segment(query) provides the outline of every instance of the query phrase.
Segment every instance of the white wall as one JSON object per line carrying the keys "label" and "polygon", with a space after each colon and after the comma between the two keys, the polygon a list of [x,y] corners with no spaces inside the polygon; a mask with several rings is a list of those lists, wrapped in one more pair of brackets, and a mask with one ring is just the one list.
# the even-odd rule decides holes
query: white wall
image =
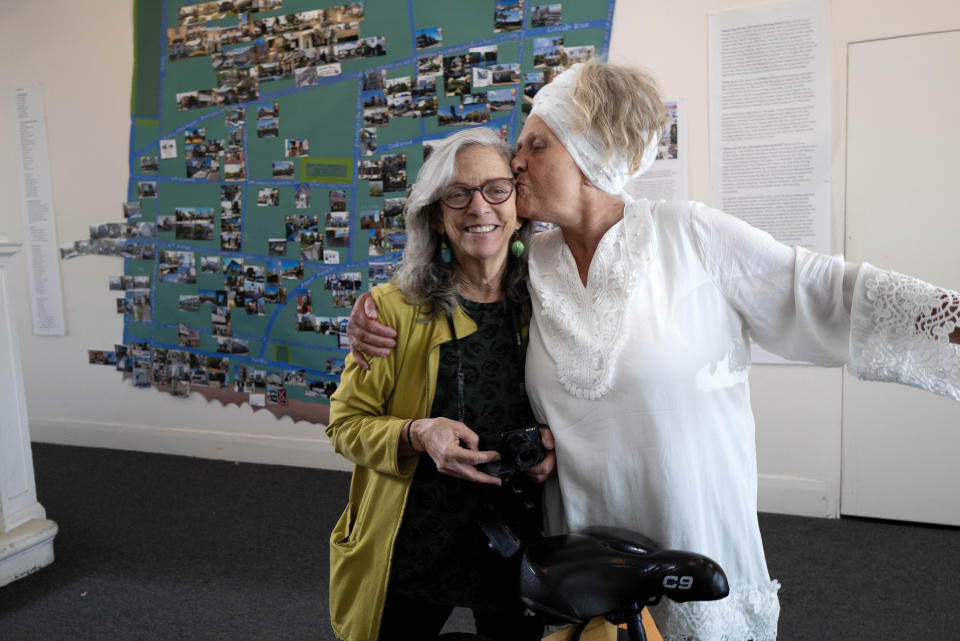
{"label": "white wall", "polygon": [[[37,441],[175,453],[207,457],[347,469],[344,461],[332,453],[321,427],[239,407],[208,403],[195,395],[178,401],[158,392],[133,389],[110,368],[87,365],[86,349],[110,349],[122,334],[122,321],[106,283],[108,276],[122,271],[118,258],[90,257],[68,261],[61,266],[68,332],[66,337],[36,337],[32,335],[23,255],[13,261],[11,282],[18,299],[24,373],[33,438]],[[88,224],[119,219],[128,174],[129,98],[132,61],[132,4],[106,0],[33,2],[18,0],[5,3],[0,29],[0,123],[0,200],[0,232],[22,241],[10,85],[35,81],[43,85],[55,208],[60,242],[86,238]],[[756,366],[752,375],[761,478],[760,509],[822,516],[837,515],[839,498],[842,372],[805,367]],[[611,60],[647,66],[659,79],[665,94],[686,101],[691,197],[709,200],[707,13],[751,4],[726,0],[618,0],[611,46]],[[834,251],[842,252],[846,44],[853,41],[960,27],[960,3],[950,0],[835,0],[831,3],[834,39],[832,192]]]}
{"label": "white wall", "polygon": [[[135,389],[110,367],[86,364],[87,349],[109,349],[123,337],[122,316],[115,313],[115,293],[107,290],[108,275],[122,273],[122,260],[111,257],[84,257],[61,263],[68,335],[64,337],[33,337],[23,253],[13,261],[11,278],[19,303],[18,317],[32,437],[35,441],[173,453],[214,458],[348,469],[348,463],[333,452],[320,425],[275,418],[269,412],[205,402],[199,395],[177,400],[157,391]],[[32,2],[19,0],[4,3],[0,25],[0,123],[0,233],[7,232],[13,241],[23,241],[10,85],[38,81],[43,87],[57,229],[61,244],[88,237],[90,223],[121,220],[129,170],[130,96],[133,56],[132,3],[109,0]]]}
{"label": "white wall", "polygon": [[[759,470],[759,504],[761,510],[836,517],[839,512],[841,469],[841,429],[843,378],[841,371],[801,366],[756,365],[751,374],[753,405],[756,418]],[[684,98],[686,106],[691,199],[710,201],[708,126],[708,13],[767,3],[729,0],[686,0],[671,2],[619,0],[615,12],[610,59],[648,68],[659,80],[664,96]],[[960,28],[960,4],[954,0],[831,0],[831,12],[833,43],[831,209],[832,253],[843,253],[847,44],[851,42]],[[896,90],[896,78],[891,78],[891,90]],[[903,135],[892,129],[891,137]],[[890,153],[898,153],[893,144]]]}

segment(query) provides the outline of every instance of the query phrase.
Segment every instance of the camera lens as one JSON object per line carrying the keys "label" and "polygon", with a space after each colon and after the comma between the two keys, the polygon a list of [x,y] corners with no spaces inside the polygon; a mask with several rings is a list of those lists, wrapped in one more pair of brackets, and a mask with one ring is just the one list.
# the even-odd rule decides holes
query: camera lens
{"label": "camera lens", "polygon": [[517,467],[522,470],[527,469],[540,462],[543,458],[542,451],[538,444],[532,443],[526,443],[516,449],[515,454],[515,459]]}

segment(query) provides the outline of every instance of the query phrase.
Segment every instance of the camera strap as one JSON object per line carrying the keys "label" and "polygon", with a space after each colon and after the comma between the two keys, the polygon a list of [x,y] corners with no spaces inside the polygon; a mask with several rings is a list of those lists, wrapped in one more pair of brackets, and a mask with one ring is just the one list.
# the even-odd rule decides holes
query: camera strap
{"label": "camera strap", "polygon": [[[454,325],[452,314],[447,314],[447,320],[452,339],[456,360],[458,414],[457,420],[465,424],[465,408],[464,395],[465,381],[462,366],[462,359],[459,341]],[[521,376],[524,376],[524,358],[520,322],[517,312],[511,308],[510,312],[511,322],[514,338],[514,351]],[[526,399],[525,385],[521,385],[521,393]]]}

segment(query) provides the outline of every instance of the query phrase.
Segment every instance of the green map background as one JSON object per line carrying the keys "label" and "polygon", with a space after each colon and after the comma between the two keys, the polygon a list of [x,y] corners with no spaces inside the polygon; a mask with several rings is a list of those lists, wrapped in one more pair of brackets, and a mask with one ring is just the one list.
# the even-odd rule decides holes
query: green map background
{"label": "green map background", "polygon": [[[235,308],[230,319],[233,336],[249,337],[249,355],[229,355],[231,379],[240,364],[272,372],[303,368],[310,380],[338,380],[327,369],[327,359],[342,359],[348,351],[340,347],[338,337],[296,330],[295,294],[310,291],[316,317],[343,317],[350,309],[334,306],[331,292],[323,289],[325,274],[360,271],[365,291],[369,285],[367,236],[359,227],[360,212],[383,209],[383,198],[370,196],[368,182],[357,178],[353,164],[353,182],[343,185],[324,184],[310,187],[310,209],[294,209],[293,201],[302,159],[284,157],[284,139],[307,138],[311,157],[375,160],[386,154],[406,154],[407,184],[413,184],[423,160],[421,140],[441,138],[463,127],[438,125],[436,116],[391,118],[388,125],[377,128],[378,153],[361,157],[356,147],[361,116],[360,85],[364,69],[386,69],[388,79],[406,76],[416,79],[416,56],[434,52],[449,56],[467,52],[469,46],[497,44],[497,63],[521,63],[521,79],[533,69],[533,38],[563,36],[565,46],[594,45],[597,57],[605,58],[613,10],[612,0],[562,1],[562,25],[495,34],[493,24],[495,0],[367,0],[360,28],[361,37],[385,36],[386,56],[341,61],[342,75],[320,80],[321,86],[296,89],[293,78],[260,83],[260,99],[246,104],[178,110],[176,94],[216,87],[217,82],[209,54],[174,60],[166,59],[166,29],[178,26],[178,9],[191,3],[180,1],[138,0],[135,5],[135,66],[133,78],[129,200],[136,200],[138,181],[157,180],[158,198],[141,199],[142,222],[173,214],[176,207],[213,208],[215,237],[205,241],[175,239],[172,232],[158,233],[157,260],[125,259],[125,274],[152,276],[153,321],[136,322],[127,314],[123,342],[148,341],[152,346],[183,350],[200,355],[219,356],[207,305],[194,312],[179,311],[179,297],[203,290],[224,290],[224,274],[205,274],[200,271],[200,256],[243,257],[246,265],[265,265],[268,258],[267,238],[285,237],[286,215],[318,216],[321,235],[331,189],[346,189],[352,248],[339,249],[340,265],[304,262],[304,281],[282,280],[288,292],[286,305],[267,304],[265,316],[249,315]],[[246,182],[224,183],[222,156],[219,183],[185,178],[184,131],[203,127],[207,140],[227,140],[226,109],[246,107]],[[220,185],[242,184],[245,201],[241,252],[220,251]],[[197,284],[161,283],[156,275],[160,252],[167,249],[196,251]],[[279,187],[279,207],[257,207],[257,188],[273,185],[272,161],[293,159],[296,177]],[[139,158],[159,154],[158,141],[167,138],[177,139],[178,157],[160,160],[157,174],[139,174]],[[279,137],[256,137],[257,107],[279,103]],[[285,0],[280,9],[253,14],[253,20],[346,4],[309,0]],[[492,112],[488,125],[504,131],[512,144],[522,125],[522,110]],[[440,26],[443,37],[441,46],[415,51],[413,30]],[[194,348],[178,347],[178,323],[200,331],[200,344]],[[460,97],[444,97],[441,76],[437,78],[438,109],[460,104]],[[289,399],[326,403],[326,399],[305,398],[303,387],[291,386],[286,392]],[[287,258],[300,259],[299,243],[287,243]],[[236,16],[210,22],[208,26],[236,26]],[[524,3],[524,27],[534,4]],[[516,85],[519,106],[523,98],[523,82]],[[387,192],[386,197],[404,197],[406,192]]]}

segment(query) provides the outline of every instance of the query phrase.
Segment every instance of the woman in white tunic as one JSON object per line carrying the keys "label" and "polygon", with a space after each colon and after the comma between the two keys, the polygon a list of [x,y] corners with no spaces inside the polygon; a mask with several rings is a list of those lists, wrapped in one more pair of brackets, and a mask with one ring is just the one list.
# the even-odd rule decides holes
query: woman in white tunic
{"label": "woman in white tunic", "polygon": [[[653,82],[641,72],[616,65],[591,63],[568,70],[538,92],[512,164],[518,183],[518,210],[527,217],[556,224],[560,228],[535,236],[530,247],[530,289],[534,311],[526,362],[526,385],[537,419],[550,425],[556,442],[556,476],[548,486],[547,522],[552,534],[598,524],[620,526],[639,531],[668,547],[696,551],[717,560],[732,585],[730,596],[717,602],[676,604],[666,599],[652,611],[666,641],[767,641],[777,638],[778,584],[768,576],[757,520],[755,441],[748,382],[750,341],[790,359],[832,366],[845,364],[860,378],[904,382],[960,399],[960,350],[949,342],[960,342],[960,296],[908,277],[782,245],[767,234],[698,202],[651,202],[631,196],[631,181],[652,165],[662,124],[662,104]],[[370,355],[380,353],[376,342],[354,329],[354,348]],[[365,322],[356,310],[350,324]],[[551,457],[541,471],[549,475]]]}

